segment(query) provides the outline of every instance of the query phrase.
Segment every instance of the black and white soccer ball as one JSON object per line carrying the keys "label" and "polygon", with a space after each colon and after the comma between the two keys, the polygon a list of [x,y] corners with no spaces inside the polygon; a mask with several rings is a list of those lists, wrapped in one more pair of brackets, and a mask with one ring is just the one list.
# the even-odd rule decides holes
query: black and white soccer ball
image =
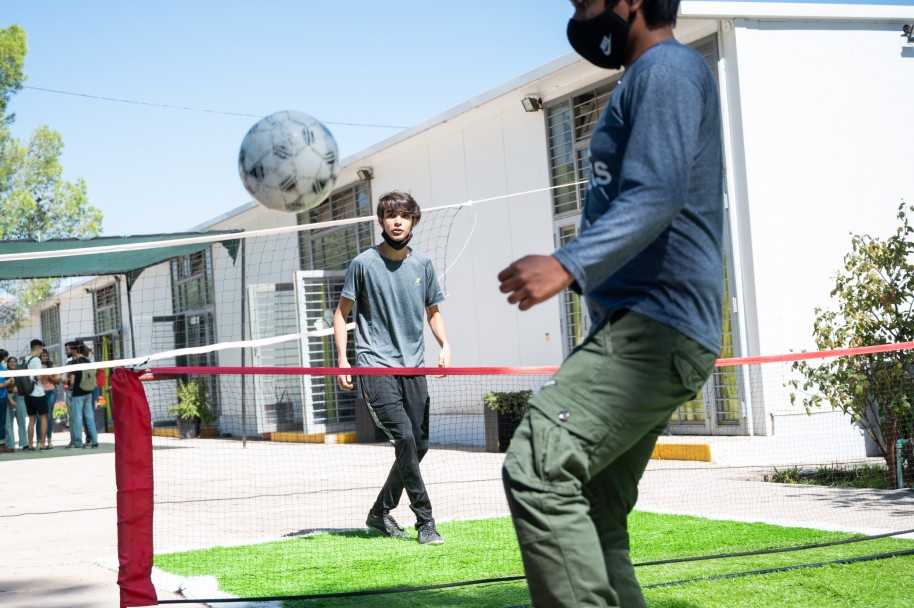
{"label": "black and white soccer ball", "polygon": [[333,135],[320,121],[302,112],[282,111],[265,117],[255,124],[244,137],[239,152],[239,173],[244,186],[254,199],[270,209],[290,213],[304,212],[319,205],[332,191],[340,169],[338,147]]}

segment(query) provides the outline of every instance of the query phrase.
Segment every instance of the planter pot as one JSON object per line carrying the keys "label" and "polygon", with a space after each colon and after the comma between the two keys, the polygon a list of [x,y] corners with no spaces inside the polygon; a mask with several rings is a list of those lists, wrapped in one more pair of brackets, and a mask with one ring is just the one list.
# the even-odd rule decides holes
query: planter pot
{"label": "planter pot", "polygon": [[513,415],[505,414],[501,412],[497,412],[498,436],[498,448],[499,452],[506,452],[510,443],[514,433],[519,425],[521,418]]}
{"label": "planter pot", "polygon": [[182,438],[191,439],[199,437],[200,429],[200,420],[196,418],[192,419],[176,418],[179,437]]}
{"label": "planter pot", "polygon": [[265,419],[267,426],[275,426],[277,432],[297,431],[302,431],[301,425],[296,425],[294,418],[294,405],[290,402],[278,402],[280,403],[265,404]]}
{"label": "planter pot", "polygon": [[505,452],[507,449],[520,422],[519,418],[499,412],[484,406],[485,446],[486,451],[491,452]]}
{"label": "planter pot", "polygon": [[52,423],[53,432],[62,432],[67,430],[69,426],[68,419],[64,417],[54,418]]}
{"label": "planter pot", "polygon": [[515,432],[527,410],[532,391],[524,390],[525,391],[501,392],[490,392],[481,396],[484,409],[484,422],[486,439],[485,443],[487,451],[506,452]]}
{"label": "planter pot", "polygon": [[94,412],[97,433],[108,432],[107,417],[107,411],[105,407],[101,406],[96,406]]}

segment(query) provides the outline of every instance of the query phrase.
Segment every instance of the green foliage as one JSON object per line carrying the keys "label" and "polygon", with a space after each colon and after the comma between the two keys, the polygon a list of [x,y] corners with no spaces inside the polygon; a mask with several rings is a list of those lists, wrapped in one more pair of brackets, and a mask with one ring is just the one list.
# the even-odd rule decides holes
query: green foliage
{"label": "green foliage", "polygon": [[[9,127],[15,116],[5,114],[9,100],[21,87],[26,77],[23,68],[26,51],[26,34],[21,27],[14,25],[0,31],[0,116],[0,184],[0,239],[29,239],[40,240],[65,237],[89,238],[100,233],[102,226],[102,212],[88,203],[87,187],[82,178],[72,182],[63,179],[63,169],[60,160],[64,145],[61,135],[46,126],[39,126],[26,141],[12,137]],[[54,293],[59,286],[57,282],[45,279],[0,281],[0,337],[8,337],[21,329],[27,320],[29,309]]]}
{"label": "green foliage", "polygon": [[[901,202],[897,215],[900,225],[892,236],[883,240],[867,235],[852,235],[851,250],[845,257],[843,271],[839,272],[831,297],[838,303],[835,310],[816,307],[813,333],[817,349],[826,350],[913,341],[914,336],[914,228],[910,224],[908,215],[914,208]],[[892,352],[827,359],[813,362],[799,361],[792,366],[802,377],[791,381],[791,386],[803,393],[791,393],[791,403],[800,401],[807,411],[825,406],[841,410],[862,426],[884,454],[894,482],[894,442],[899,437],[911,437],[914,425],[912,367],[911,352],[901,350]]]}
{"label": "green foliage", "polygon": [[532,391],[528,390],[523,391],[507,392],[490,392],[483,395],[482,398],[483,403],[488,407],[503,414],[519,419],[527,412],[529,399],[532,395]]}
{"label": "green foliage", "polygon": [[799,467],[795,466],[786,469],[780,470],[775,467],[771,479],[771,481],[775,483],[798,484],[805,483],[808,478]]}
{"label": "green foliage", "polygon": [[27,141],[13,138],[7,129],[0,128],[0,172],[6,179],[0,182],[0,204],[5,211],[0,217],[0,239],[22,238],[38,240],[65,237],[87,238],[97,235],[101,229],[102,211],[88,205],[86,182],[80,179],[70,183],[63,179],[63,169],[60,160],[64,145],[61,135],[45,125],[35,129]]}
{"label": "green foliage", "polygon": [[776,483],[828,486],[833,487],[850,487],[876,489],[890,489],[888,472],[886,466],[858,465],[853,465],[849,467],[837,466],[821,466],[812,471],[806,471],[796,466],[781,470],[775,468],[770,480]]}
{"label": "green foliage", "polygon": [[199,419],[202,425],[211,424],[215,419],[214,413],[209,406],[206,392],[199,381],[194,380],[187,382],[178,382],[177,398],[179,402],[169,408],[168,413],[178,418],[188,420]]}
{"label": "green foliage", "polygon": [[64,418],[68,416],[68,412],[67,408],[65,404],[59,402],[54,405],[52,412],[52,419],[60,419]]}
{"label": "green foliage", "polygon": [[55,293],[59,285],[59,281],[55,279],[31,279],[28,280],[0,281],[0,293],[5,292],[9,299],[0,302],[0,337],[7,337],[14,334],[24,327],[28,320],[28,313],[29,309]]}
{"label": "green foliage", "polygon": [[25,31],[19,25],[14,25],[6,29],[0,29],[0,70],[0,118],[0,123],[9,124],[14,120],[14,115],[6,116],[6,111],[11,95],[20,90],[25,77],[23,70],[25,56],[27,51]]}

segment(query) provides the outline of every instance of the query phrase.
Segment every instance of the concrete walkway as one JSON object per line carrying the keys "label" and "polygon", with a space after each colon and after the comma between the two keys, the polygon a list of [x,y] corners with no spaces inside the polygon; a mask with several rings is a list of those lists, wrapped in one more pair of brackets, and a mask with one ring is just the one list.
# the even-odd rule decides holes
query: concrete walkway
{"label": "concrete walkway", "polygon": [[[156,438],[156,551],[220,543],[250,542],[315,529],[362,528],[371,502],[392,461],[392,448],[383,444],[322,445],[251,442],[243,450],[238,440],[184,440]],[[66,450],[29,454],[0,454],[0,605],[21,608],[110,608],[120,603],[116,571],[97,564],[116,564],[117,551],[113,435],[103,433],[99,450]],[[914,529],[914,492],[879,491],[783,485],[763,481],[771,467],[740,467],[698,462],[652,461],[643,481],[638,506],[641,510],[869,533]],[[422,464],[438,520],[477,518],[508,514],[500,479],[501,454],[436,447]],[[412,523],[412,514],[403,506],[394,514],[405,526]],[[173,587],[159,590],[159,599],[178,599]],[[67,443],[63,434],[55,439],[59,445]],[[238,495],[238,485],[245,488],[244,497]]]}
{"label": "concrete walkway", "polygon": [[[47,452],[0,454],[0,602],[0,606],[14,608],[112,608],[120,605],[116,570],[100,566],[100,562],[117,565],[116,493],[112,434],[99,434],[99,449],[69,450],[59,447]],[[56,433],[54,439],[55,446],[64,446],[69,440],[68,433]],[[160,593],[159,599],[180,599],[176,594]]]}

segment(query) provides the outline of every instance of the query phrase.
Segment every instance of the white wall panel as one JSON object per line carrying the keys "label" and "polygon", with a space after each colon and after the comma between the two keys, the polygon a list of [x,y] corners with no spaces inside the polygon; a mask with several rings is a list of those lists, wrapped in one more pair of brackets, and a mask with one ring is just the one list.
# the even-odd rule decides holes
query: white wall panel
{"label": "white wall panel", "polygon": [[736,50],[739,60],[739,88],[746,163],[745,179],[751,228],[759,342],[757,354],[773,354],[795,349],[813,349],[812,331],[815,306],[830,306],[829,294],[837,271],[850,247],[850,233],[867,233],[886,238],[896,225],[895,213],[902,198],[914,202],[914,186],[910,145],[905,142],[904,127],[914,116],[914,56],[904,54],[899,23],[736,21]]}

